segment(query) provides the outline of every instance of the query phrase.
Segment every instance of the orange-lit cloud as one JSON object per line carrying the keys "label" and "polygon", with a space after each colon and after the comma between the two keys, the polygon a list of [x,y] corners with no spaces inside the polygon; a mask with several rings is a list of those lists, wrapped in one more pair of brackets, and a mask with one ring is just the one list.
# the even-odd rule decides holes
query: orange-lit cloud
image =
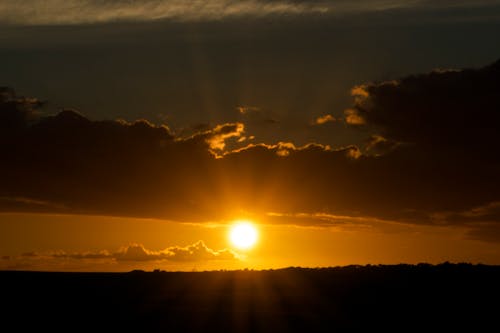
{"label": "orange-lit cloud", "polygon": [[354,109],[347,109],[344,111],[345,117],[345,122],[350,125],[362,125],[366,124],[366,123],[365,119],[361,116],[359,112]]}
{"label": "orange-lit cloud", "polygon": [[328,114],[321,116],[316,118],[314,123],[317,125],[321,125],[330,122],[334,122],[337,120],[332,115]]}
{"label": "orange-lit cloud", "polygon": [[141,244],[132,244],[121,248],[115,252],[104,250],[96,252],[83,252],[69,253],[65,251],[27,252],[17,257],[6,256],[3,260],[15,261],[16,260],[62,260],[66,259],[77,260],[93,260],[128,261],[135,262],[158,261],[193,262],[215,260],[238,260],[242,257],[235,252],[229,249],[215,250],[208,248],[204,242],[201,240],[193,244],[184,247],[176,246],[169,247],[163,250],[157,251],[147,249]]}
{"label": "orange-lit cloud", "polygon": [[159,260],[182,261],[195,261],[218,260],[234,260],[239,259],[239,255],[232,250],[226,249],[216,251],[207,247],[204,242],[200,240],[194,244],[183,247],[175,246],[167,248],[161,251],[154,251],[146,249],[142,244],[135,244],[124,247],[117,252],[113,254],[113,259],[125,261],[142,261]]}
{"label": "orange-lit cloud", "polygon": [[226,146],[226,140],[232,138],[241,138],[245,128],[243,123],[236,123],[234,124],[228,124],[220,125],[216,126],[213,130],[206,132],[207,138],[207,142],[211,150],[216,151],[223,151]]}

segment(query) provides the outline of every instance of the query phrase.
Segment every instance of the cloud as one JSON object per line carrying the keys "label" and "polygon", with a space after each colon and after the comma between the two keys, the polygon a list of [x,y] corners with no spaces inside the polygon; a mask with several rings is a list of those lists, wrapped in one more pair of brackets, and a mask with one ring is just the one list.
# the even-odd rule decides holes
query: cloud
{"label": "cloud", "polygon": [[420,0],[363,0],[359,1],[343,0],[314,0],[310,1],[290,0],[273,0],[269,1],[255,0],[146,0],[138,1],[116,0],[25,0],[23,1],[6,1],[0,2],[0,22],[23,25],[62,25],[102,23],[120,21],[152,21],[165,19],[180,21],[195,21],[218,20],[237,17],[265,17],[271,15],[331,15],[335,16],[364,13],[380,13],[391,11],[420,10],[418,11],[454,10],[460,13],[460,9],[466,8],[470,9],[494,7],[499,2],[495,0],[432,1]]}
{"label": "cloud", "polygon": [[334,122],[337,120],[332,115],[328,114],[325,115],[321,116],[320,116],[315,119],[314,124],[317,125],[322,125],[329,122]]}
{"label": "cloud", "polygon": [[194,244],[186,247],[171,247],[166,250],[168,254],[169,252],[168,260],[177,261],[191,261],[214,260],[235,260],[240,258],[240,255],[231,250],[226,249],[215,251],[207,247],[203,241],[199,241]]}
{"label": "cloud", "polygon": [[482,223],[471,226],[466,236],[468,239],[475,240],[484,241],[494,243],[500,242],[500,228],[498,227],[498,223]]}
{"label": "cloud", "polygon": [[223,151],[226,146],[226,140],[233,138],[240,138],[244,130],[244,123],[235,123],[231,124],[218,125],[212,130],[206,131],[207,138],[207,142],[210,148],[214,151]]}
{"label": "cloud", "polygon": [[142,244],[134,244],[124,247],[112,255],[113,258],[119,261],[149,261],[164,260],[190,262],[193,261],[221,260],[235,260],[240,258],[240,256],[232,250],[226,249],[216,251],[207,247],[204,242],[201,240],[193,244],[185,247],[173,246],[160,251],[154,251],[146,249]]}
{"label": "cloud", "polygon": [[166,19],[184,21],[217,20],[229,17],[250,16],[262,17],[269,15],[279,15],[286,14],[297,15],[307,13],[322,13],[330,9],[320,2],[307,3],[294,1],[224,0],[147,0],[137,1],[115,0],[47,0],[43,1],[37,0],[26,0],[22,2],[6,1],[0,3],[0,22],[27,25],[57,25],[98,23],[118,21],[148,21]]}
{"label": "cloud", "polygon": [[433,219],[438,222],[442,221],[445,223],[451,220],[457,223],[461,223],[466,225],[473,226],[477,223],[491,223],[500,220],[500,201],[494,201],[480,206],[474,207],[470,209],[462,211],[455,211],[441,212],[437,213],[432,216]]}
{"label": "cloud", "polygon": [[363,125],[367,122],[365,120],[357,110],[353,109],[346,109],[344,112],[345,118],[345,122],[350,125],[361,126],[359,125]]}
{"label": "cloud", "polygon": [[239,106],[235,109],[241,114],[247,114],[253,112],[259,112],[261,109],[259,107],[253,106]]}
{"label": "cloud", "polygon": [[236,107],[241,119],[245,119],[245,123],[252,123],[261,125],[264,124],[276,124],[280,121],[276,120],[276,116],[271,110],[267,110],[260,107],[244,105]]}
{"label": "cloud", "polygon": [[323,213],[319,212],[313,213],[290,213],[268,212],[265,218],[266,222],[270,223],[287,224],[299,226],[328,227],[328,228],[337,227],[345,228],[353,226],[357,228],[362,227],[370,227],[377,225],[398,224],[398,221],[385,220],[377,218],[365,216],[345,215],[336,215],[328,213]]}
{"label": "cloud", "polygon": [[21,130],[25,127],[32,121],[38,118],[40,109],[45,103],[35,98],[29,98],[22,96],[17,96],[13,89],[6,87],[0,87],[0,137],[11,135],[12,132]]}
{"label": "cloud", "polygon": [[7,257],[3,260],[14,260],[18,259],[29,260],[48,260],[52,259],[59,260],[67,259],[76,260],[101,260],[124,261],[138,262],[161,261],[193,262],[215,260],[238,260],[242,257],[235,252],[229,249],[213,250],[206,246],[206,244],[201,240],[193,244],[183,247],[175,246],[169,247],[163,250],[157,251],[147,249],[141,244],[132,244],[121,248],[115,252],[110,252],[106,250],[95,252],[76,252],[70,253],[63,251],[30,252],[24,253],[19,257]]}
{"label": "cloud", "polygon": [[370,125],[377,128],[384,137],[401,142],[411,143],[428,152],[437,152],[444,149],[449,150],[453,149],[460,153],[466,148],[468,154],[482,155],[482,158],[493,157],[492,153],[499,142],[498,125],[500,118],[500,100],[496,97],[500,84],[500,61],[481,69],[468,69],[457,71],[440,71],[406,77],[396,81],[372,83],[357,87],[353,92],[355,99],[354,112],[361,117]]}
{"label": "cloud", "polygon": [[370,137],[367,141],[365,147],[365,154],[378,156],[386,154],[401,146],[402,143],[384,138],[383,136],[375,134]]}
{"label": "cloud", "polygon": [[33,198],[18,197],[14,196],[13,197],[5,196],[0,196],[0,211],[24,211],[26,210],[34,212],[41,212],[39,213],[57,211],[68,209],[63,205],[47,201],[33,199]]}
{"label": "cloud", "polygon": [[[155,126],[145,121],[93,121],[74,111],[66,110],[56,115],[27,120],[23,101],[11,94],[7,101],[0,102],[0,110],[10,116],[0,115],[1,127],[10,130],[1,132],[0,211],[40,211],[60,213],[150,217],[191,222],[231,220],[244,211],[263,217],[270,211],[282,216],[271,221],[285,224],[287,219],[313,225],[323,225],[327,216],[332,221],[341,216],[353,223],[365,219],[414,224],[458,226],[472,228],[500,228],[500,219],[496,203],[500,202],[500,159],[497,153],[500,142],[499,62],[485,68],[435,72],[402,78],[396,81],[363,84],[354,89],[353,109],[365,120],[365,125],[355,127],[369,137],[364,147],[335,148],[317,143],[298,146],[290,142],[247,144],[241,140],[245,131],[244,123],[229,123],[201,130],[188,137],[175,136],[166,126]],[[297,214],[322,215],[321,219],[303,219]],[[137,256],[149,254],[139,248],[133,248]],[[184,251],[171,249],[180,259]]]}

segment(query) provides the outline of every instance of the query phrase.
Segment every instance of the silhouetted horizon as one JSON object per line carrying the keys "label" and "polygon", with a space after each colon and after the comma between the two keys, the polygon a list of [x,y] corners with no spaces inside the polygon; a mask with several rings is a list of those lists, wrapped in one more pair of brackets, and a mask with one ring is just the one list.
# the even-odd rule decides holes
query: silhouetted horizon
{"label": "silhouetted horizon", "polygon": [[[250,270],[195,272],[149,272],[137,271],[122,273],[33,272],[0,271],[0,282],[6,287],[2,295],[2,301],[9,306],[3,310],[3,317],[12,320],[18,319],[16,327],[20,329],[31,327],[42,329],[61,330],[70,328],[77,324],[79,329],[115,330],[128,329],[161,331],[168,330],[187,332],[209,331],[226,332],[325,332],[337,329],[424,329],[430,327],[444,329],[485,329],[494,327],[497,320],[497,308],[494,302],[500,295],[500,266],[443,263],[436,265],[425,264],[409,265],[372,265],[309,269],[292,267],[274,270]],[[28,322],[21,318],[32,318]]]}
{"label": "silhouetted horizon", "polygon": [[354,264],[331,266],[288,266],[272,268],[253,268],[249,267],[234,269],[217,269],[199,270],[195,268],[190,270],[171,270],[156,268],[151,270],[135,269],[124,271],[91,271],[43,270],[4,269],[0,269],[0,272],[40,273],[76,273],[115,274],[138,273],[200,273],[223,272],[267,272],[289,270],[329,270],[375,268],[381,269],[395,267],[432,267],[436,268],[442,266],[461,266],[484,267],[496,267],[500,268],[500,265],[480,263],[464,262],[454,262],[444,261],[440,263],[432,263],[422,262],[414,264],[410,263],[384,264]]}

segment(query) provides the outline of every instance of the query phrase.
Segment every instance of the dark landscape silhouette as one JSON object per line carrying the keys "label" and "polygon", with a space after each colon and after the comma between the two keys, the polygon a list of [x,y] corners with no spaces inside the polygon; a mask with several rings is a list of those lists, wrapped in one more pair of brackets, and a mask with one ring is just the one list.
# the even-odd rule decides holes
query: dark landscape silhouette
{"label": "dark landscape silhouette", "polygon": [[500,274],[500,266],[443,263],[439,265],[405,265],[353,266],[311,269],[293,267],[275,270],[255,271],[250,270],[195,272],[134,271],[127,273],[71,273],[4,271],[0,273],[3,288],[2,301],[4,305],[3,318],[13,321],[20,331],[31,325],[39,329],[60,330],[86,329],[94,331],[132,329],[137,331],[214,332],[230,331],[235,332],[328,332],[365,329],[398,330],[402,331],[468,328],[477,331],[497,324]]}

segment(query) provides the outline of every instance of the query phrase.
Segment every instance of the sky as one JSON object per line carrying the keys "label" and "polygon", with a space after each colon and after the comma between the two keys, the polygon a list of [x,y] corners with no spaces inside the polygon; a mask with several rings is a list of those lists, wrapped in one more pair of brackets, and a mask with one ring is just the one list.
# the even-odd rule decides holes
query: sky
{"label": "sky", "polygon": [[[3,0],[0,9],[0,269],[80,271],[255,269],[295,266],[317,267],[356,264],[468,262],[500,264],[500,101],[500,42],[500,1],[338,0],[240,0],[185,1],[169,0],[81,0],[17,1]],[[253,222],[260,236],[254,248],[242,250],[228,240],[232,224],[244,220]]]}

